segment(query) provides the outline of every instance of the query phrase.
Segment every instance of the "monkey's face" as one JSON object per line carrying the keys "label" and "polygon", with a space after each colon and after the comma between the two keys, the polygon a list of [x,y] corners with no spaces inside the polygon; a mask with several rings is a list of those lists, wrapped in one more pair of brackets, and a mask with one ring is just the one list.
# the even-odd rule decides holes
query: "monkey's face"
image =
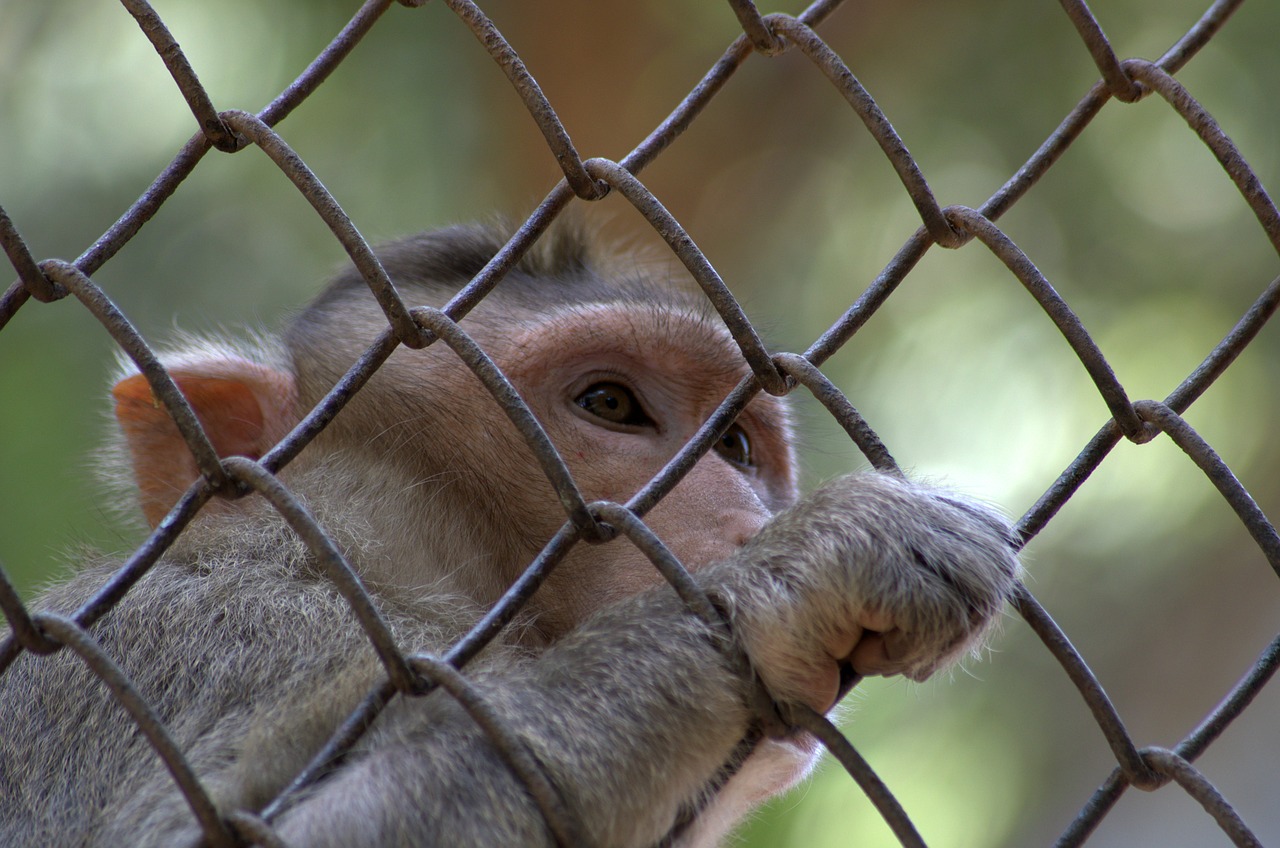
{"label": "monkey's face", "polygon": [[[535,322],[506,345],[496,344],[495,357],[530,406],[567,463],[585,499],[627,502],[677,453],[749,370],[720,321],[667,306],[591,304],[564,308]],[[754,535],[771,515],[795,498],[794,464],[785,403],[762,394],[753,401],[716,445],[644,519],[687,567],[694,568],[722,559]],[[542,628],[556,635],[591,611],[661,580],[652,564],[624,537],[600,546],[579,544],[557,568],[542,596],[555,599],[539,605]],[[539,535],[546,538],[566,520],[563,510],[544,482],[521,496],[533,498],[545,522]]]}
{"label": "monkey's face", "polygon": [[[446,571],[481,604],[494,602],[567,520],[566,512],[529,446],[469,368],[442,341],[422,350],[398,349],[323,433],[301,461],[332,468],[336,457],[351,457],[362,490],[378,489],[381,506],[366,517],[388,563],[364,562],[365,576],[385,585],[413,587]],[[516,387],[565,461],[585,499],[626,502],[666,465],[750,370],[722,322],[675,303],[662,301],[589,303],[532,310],[495,296],[482,303],[460,323]],[[721,440],[644,519],[687,568],[723,559],[795,497],[794,465],[786,404],[763,393],[755,398]],[[625,537],[601,545],[577,544],[528,606],[542,632],[554,638],[606,604],[661,581],[655,567]],[[363,297],[321,316],[343,327],[298,352],[302,407],[316,403],[386,324],[371,298]]]}

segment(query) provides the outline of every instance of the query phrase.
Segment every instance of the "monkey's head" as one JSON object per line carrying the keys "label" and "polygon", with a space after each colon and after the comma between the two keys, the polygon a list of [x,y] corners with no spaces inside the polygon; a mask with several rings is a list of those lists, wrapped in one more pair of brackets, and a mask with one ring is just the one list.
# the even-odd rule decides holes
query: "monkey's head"
{"label": "monkey's head", "polygon": [[[748,370],[727,329],[699,294],[634,264],[604,269],[575,230],[563,227],[525,258],[460,324],[511,381],[563,457],[585,499],[626,502],[680,449]],[[522,437],[478,379],[443,342],[420,351],[399,348],[284,475],[324,520],[358,524],[372,539],[351,556],[368,581],[384,587],[418,588],[446,583],[485,604],[496,598],[567,519],[563,507]],[[214,348],[182,354],[167,364],[221,453],[261,456],[325,395],[387,325],[363,279],[348,269],[290,323],[275,362]],[[786,406],[780,399],[760,394],[721,440],[646,517],[646,522],[689,568],[724,558],[795,497],[795,471]],[[530,605],[540,631],[554,637],[606,603],[659,581],[655,568],[621,537],[598,547],[580,543],[556,569]],[[379,258],[409,306],[441,305],[482,268],[506,240],[499,231],[477,227],[459,227],[404,239],[380,249]],[[196,476],[194,463],[141,377],[124,379],[114,390],[147,517],[154,526]],[[252,499],[218,506],[224,513],[251,508]]]}

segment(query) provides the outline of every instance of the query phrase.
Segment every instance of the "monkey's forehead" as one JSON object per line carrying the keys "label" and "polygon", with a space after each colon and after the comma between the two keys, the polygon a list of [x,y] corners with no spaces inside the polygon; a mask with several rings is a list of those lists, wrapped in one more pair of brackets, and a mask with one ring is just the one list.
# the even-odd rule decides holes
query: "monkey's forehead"
{"label": "monkey's forehead", "polygon": [[634,354],[680,354],[689,359],[706,375],[736,381],[746,376],[750,369],[727,327],[716,313],[683,305],[640,302],[589,302],[560,306],[532,317],[516,344],[520,347],[545,343],[547,336],[556,336],[579,347],[606,351],[611,349]]}

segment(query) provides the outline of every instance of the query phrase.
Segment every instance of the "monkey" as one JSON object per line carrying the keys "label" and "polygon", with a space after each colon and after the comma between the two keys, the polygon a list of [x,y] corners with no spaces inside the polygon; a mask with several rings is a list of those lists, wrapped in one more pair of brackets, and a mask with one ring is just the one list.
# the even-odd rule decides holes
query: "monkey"
{"label": "monkey", "polygon": [[[644,521],[692,575],[724,626],[697,616],[627,538],[573,546],[505,632],[463,669],[469,684],[533,758],[567,811],[578,844],[602,846],[716,846],[750,809],[807,776],[821,746],[808,734],[760,721],[760,688],[784,716],[789,705],[833,710],[851,674],[925,678],[981,645],[1020,574],[1012,529],[996,509],[892,474],[865,472],[837,478],[800,498],[787,399],[760,393]],[[158,562],[90,631],[155,709],[221,814],[261,811],[298,775],[385,672],[349,606],[305,546],[263,497],[213,498]],[[444,344],[399,347],[310,444],[278,473],[354,568],[404,652],[439,657],[489,609],[565,522],[565,510],[529,449],[476,378]],[[588,500],[623,503],[655,475],[749,371],[730,334],[697,290],[637,260],[606,255],[574,227],[546,234],[461,323],[524,398]],[[49,656],[21,655],[0,679],[0,845],[198,845],[201,831],[175,780],[100,680],[68,649]],[[524,783],[457,700],[438,690],[425,697],[395,696],[351,750],[270,817],[287,846],[550,845],[559,840]],[[242,342],[189,339],[162,359],[221,457],[259,459],[315,406],[388,325],[361,275],[348,268],[276,334]],[[107,466],[154,529],[200,474],[191,453],[141,375],[125,373],[112,389],[120,435]],[[476,275],[507,240],[498,227],[464,224],[402,239],[378,249],[379,260],[407,302],[438,307]],[[35,607],[68,613],[113,575],[120,561],[100,555],[35,600]]]}

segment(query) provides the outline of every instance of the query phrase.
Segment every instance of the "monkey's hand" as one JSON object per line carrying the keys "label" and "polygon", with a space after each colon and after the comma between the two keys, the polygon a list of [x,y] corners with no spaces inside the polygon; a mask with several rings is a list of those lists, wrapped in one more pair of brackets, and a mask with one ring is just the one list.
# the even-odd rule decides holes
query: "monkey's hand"
{"label": "monkey's hand", "polygon": [[818,489],[772,520],[725,568],[708,574],[708,588],[727,613],[737,637],[764,683],[779,702],[801,702],[825,712],[839,697],[842,672],[850,668],[860,676],[902,674],[919,682],[967,651],[976,650],[1013,588],[1019,569],[1009,523],[989,508],[940,491],[880,473],[848,475]]}
{"label": "monkey's hand", "polygon": [[[605,607],[528,662],[479,663],[467,673],[488,708],[527,746],[564,801],[585,845],[632,846],[708,844],[746,809],[801,777],[817,747],[806,739],[766,740],[741,764],[728,768],[757,719],[752,689],[718,628],[709,628],[668,586],[659,586]],[[730,620],[731,632],[778,703],[828,710],[838,696],[842,667],[866,674],[905,674],[919,680],[977,643],[1011,592],[1018,569],[1008,523],[982,507],[886,475],[869,474],[838,479],[776,517],[730,560],[699,570],[695,577]],[[368,753],[354,757],[279,821],[279,831],[289,844],[317,846],[381,845],[408,841],[424,845],[542,845],[552,841],[542,814],[488,736],[456,702],[439,694],[423,699],[398,698],[384,710],[364,744]]]}

